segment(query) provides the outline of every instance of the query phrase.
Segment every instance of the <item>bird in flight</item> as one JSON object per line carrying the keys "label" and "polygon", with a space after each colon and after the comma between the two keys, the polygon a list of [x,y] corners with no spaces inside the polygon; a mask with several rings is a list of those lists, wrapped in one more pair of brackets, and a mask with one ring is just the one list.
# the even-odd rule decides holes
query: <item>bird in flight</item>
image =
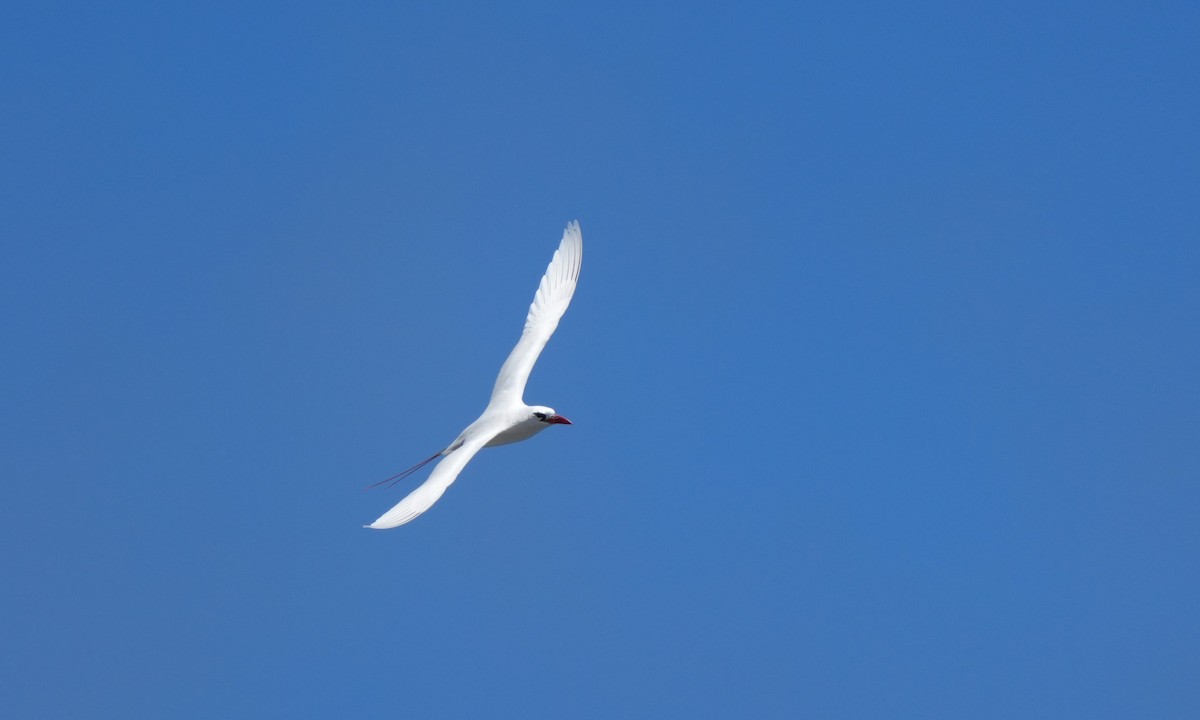
{"label": "bird in flight", "polygon": [[434,460],[441,459],[425,482],[366,528],[389,529],[408,523],[429,509],[443,494],[467,464],[481,449],[525,440],[554,424],[571,425],[570,421],[549,407],[525,405],[523,395],[531,370],[567,308],[576,289],[582,261],[582,237],[579,225],[577,221],[568,224],[531,303],[521,337],[501,368],[493,389],[490,401],[480,417],[471,424],[445,449],[403,472],[378,484],[405,478]]}

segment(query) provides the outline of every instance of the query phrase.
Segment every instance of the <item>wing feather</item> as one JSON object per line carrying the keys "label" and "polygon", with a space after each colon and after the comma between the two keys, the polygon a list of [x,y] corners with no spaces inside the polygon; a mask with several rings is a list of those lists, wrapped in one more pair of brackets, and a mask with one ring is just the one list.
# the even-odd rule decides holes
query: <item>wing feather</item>
{"label": "wing feather", "polygon": [[567,224],[560,244],[548,266],[530,306],[522,335],[500,370],[492,394],[490,405],[501,403],[520,403],[530,374],[534,365],[570,303],[577,285],[582,261],[582,237],[578,220]]}
{"label": "wing feather", "polygon": [[375,529],[390,529],[409,522],[429,509],[455,480],[462,470],[480,449],[495,436],[495,432],[477,434],[441,460],[424,483],[414,490],[396,505],[372,523],[364,527]]}

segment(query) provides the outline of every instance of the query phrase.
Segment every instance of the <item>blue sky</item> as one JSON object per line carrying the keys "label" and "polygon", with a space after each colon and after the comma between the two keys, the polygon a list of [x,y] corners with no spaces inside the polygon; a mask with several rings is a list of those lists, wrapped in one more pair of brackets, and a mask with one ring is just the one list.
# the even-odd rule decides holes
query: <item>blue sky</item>
{"label": "blue sky", "polygon": [[[7,718],[442,717],[1185,718],[1200,704],[1200,378],[1200,53],[1200,13],[1194,3],[719,4],[569,3],[413,8],[404,4],[16,3],[0,11],[0,217],[2,544],[0,703]],[[566,221],[581,220],[586,250],[579,292],[532,376],[526,400],[555,407],[576,424],[480,454],[427,516],[387,533],[361,529],[411,488],[362,489],[443,447],[480,412]]]}

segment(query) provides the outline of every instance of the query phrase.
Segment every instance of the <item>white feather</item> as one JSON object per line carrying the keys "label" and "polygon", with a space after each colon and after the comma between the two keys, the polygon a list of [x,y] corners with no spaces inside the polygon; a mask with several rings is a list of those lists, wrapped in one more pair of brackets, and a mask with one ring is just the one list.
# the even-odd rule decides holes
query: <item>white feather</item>
{"label": "white feather", "polygon": [[548,266],[529,309],[522,336],[502,366],[493,389],[490,405],[518,403],[522,401],[524,390],[533,367],[570,303],[577,286],[582,262],[582,237],[579,225],[576,221],[567,225],[559,246]]}
{"label": "white feather", "polygon": [[383,515],[366,527],[374,529],[389,529],[408,523],[429,509],[455,480],[462,470],[474,456],[494,434],[490,435],[476,432],[475,436],[450,453],[439,462],[425,482]]}
{"label": "white feather", "polygon": [[388,529],[410,522],[430,508],[443,494],[479,450],[486,446],[518,441],[530,437],[548,426],[544,420],[545,414],[554,412],[549,408],[526,406],[523,400],[523,393],[533,367],[571,301],[577,285],[582,261],[582,237],[579,225],[577,221],[567,225],[560,243],[541,281],[529,310],[522,335],[500,370],[488,405],[481,416],[463,431],[447,449],[427,480],[386,513],[365,528]]}

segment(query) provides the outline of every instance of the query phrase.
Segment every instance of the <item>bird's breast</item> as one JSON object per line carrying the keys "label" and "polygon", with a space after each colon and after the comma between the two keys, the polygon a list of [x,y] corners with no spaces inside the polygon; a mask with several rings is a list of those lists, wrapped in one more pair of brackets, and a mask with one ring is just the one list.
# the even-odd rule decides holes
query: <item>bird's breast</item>
{"label": "bird's breast", "polygon": [[485,444],[485,447],[492,447],[521,441],[533,436],[541,430],[548,426],[544,423],[534,420],[530,421],[522,422],[498,434],[491,440]]}

